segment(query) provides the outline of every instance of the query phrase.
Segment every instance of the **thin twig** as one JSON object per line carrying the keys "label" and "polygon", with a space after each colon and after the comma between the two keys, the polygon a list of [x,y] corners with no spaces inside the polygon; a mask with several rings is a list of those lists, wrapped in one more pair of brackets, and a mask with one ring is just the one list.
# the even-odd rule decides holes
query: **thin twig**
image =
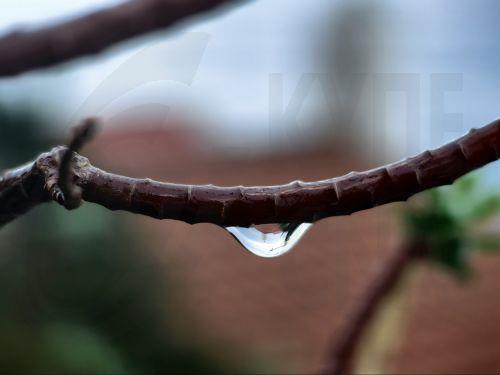
{"label": "thin twig", "polygon": [[166,28],[191,16],[214,9],[225,3],[235,3],[237,0],[132,0],[122,4],[102,10],[59,24],[32,31],[16,31],[0,38],[0,77],[13,76],[34,69],[51,66],[81,56],[95,54],[117,43],[152,31]]}
{"label": "thin twig", "polygon": [[405,245],[387,265],[385,265],[382,272],[375,281],[371,283],[369,289],[364,297],[360,299],[361,303],[357,309],[351,316],[345,328],[345,331],[341,333],[340,338],[335,337],[332,350],[328,354],[328,366],[323,373],[331,375],[344,375],[351,372],[352,361],[358,347],[361,339],[369,324],[379,308],[384,299],[396,286],[409,265],[416,259],[425,255],[425,245],[416,242],[412,242]]}
{"label": "thin twig", "polygon": [[[73,183],[82,190],[82,197],[85,201],[93,202],[113,210],[122,210],[141,214],[160,219],[172,219],[184,221],[191,224],[204,222],[225,226],[248,226],[252,224],[314,222],[326,217],[345,215],[387,203],[405,200],[417,193],[427,189],[452,183],[456,179],[469,172],[500,158],[500,120],[481,128],[472,130],[466,135],[435,150],[427,151],[405,160],[363,172],[352,172],[344,176],[313,182],[296,181],[285,185],[249,187],[220,187],[212,185],[184,185],[159,182],[148,179],[137,179],[108,173],[91,165],[86,158],[74,153],[74,163],[72,167]],[[42,155],[29,165],[19,169],[8,171],[0,179],[0,225],[37,204],[55,198],[50,193],[46,200],[41,192],[32,190],[45,184],[35,184],[37,178],[46,183],[49,179],[54,187],[54,175],[59,170],[61,147]],[[15,201],[17,205],[13,207],[8,199]]]}

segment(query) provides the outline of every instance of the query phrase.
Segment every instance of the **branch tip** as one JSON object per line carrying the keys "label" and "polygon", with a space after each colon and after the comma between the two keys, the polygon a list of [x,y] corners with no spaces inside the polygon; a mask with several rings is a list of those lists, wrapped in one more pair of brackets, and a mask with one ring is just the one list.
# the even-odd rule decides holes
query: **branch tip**
{"label": "branch tip", "polygon": [[75,152],[77,152],[87,143],[95,136],[99,127],[99,120],[96,118],[86,118],[78,125],[73,128],[71,140],[68,144],[68,150]]}

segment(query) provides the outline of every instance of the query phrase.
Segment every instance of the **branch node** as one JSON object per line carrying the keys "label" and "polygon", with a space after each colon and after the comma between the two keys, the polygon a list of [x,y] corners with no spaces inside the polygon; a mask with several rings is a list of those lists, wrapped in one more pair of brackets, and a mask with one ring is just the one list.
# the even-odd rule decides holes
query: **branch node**
{"label": "branch node", "polygon": [[72,183],[75,174],[73,169],[75,153],[79,151],[84,145],[92,139],[96,132],[98,127],[98,120],[95,118],[89,118],[82,121],[82,123],[75,127],[70,141],[67,147],[62,154],[58,170],[58,178],[56,186],[52,192],[52,198],[67,209],[71,210],[79,207],[82,202],[81,193],[81,188]]}
{"label": "branch node", "polygon": [[67,147],[63,146],[56,147],[49,152],[41,155],[36,162],[37,169],[43,174],[45,182],[44,189],[48,195],[48,199],[52,199],[69,210],[75,209],[81,205],[82,201],[81,195],[82,193],[81,188],[74,184],[74,180],[76,175],[75,171],[81,163],[78,159],[87,160],[76,153],[95,135],[98,125],[98,121],[94,118],[90,118],[85,120],[73,130],[73,134]]}

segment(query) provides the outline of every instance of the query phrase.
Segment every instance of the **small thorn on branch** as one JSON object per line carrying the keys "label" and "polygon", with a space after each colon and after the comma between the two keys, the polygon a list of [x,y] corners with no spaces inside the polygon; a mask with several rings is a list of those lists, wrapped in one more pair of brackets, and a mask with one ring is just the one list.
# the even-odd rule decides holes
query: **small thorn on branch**
{"label": "small thorn on branch", "polygon": [[93,138],[98,128],[99,122],[96,118],[89,118],[84,120],[80,125],[76,126],[73,130],[73,134],[67,147],[62,154],[58,171],[58,182],[52,191],[52,195],[53,199],[66,208],[70,210],[79,207],[82,202],[81,195],[81,188],[72,183],[74,173],[72,169],[73,165],[73,156],[75,152],[77,152],[87,143]]}

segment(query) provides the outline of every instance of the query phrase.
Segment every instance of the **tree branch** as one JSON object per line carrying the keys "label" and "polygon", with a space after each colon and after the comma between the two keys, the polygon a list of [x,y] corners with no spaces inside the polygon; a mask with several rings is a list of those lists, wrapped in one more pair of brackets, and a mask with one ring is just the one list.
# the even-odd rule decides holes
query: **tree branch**
{"label": "tree branch", "polygon": [[55,200],[69,210],[79,207],[82,202],[81,195],[81,189],[72,183],[74,177],[72,169],[72,165],[74,153],[79,151],[84,145],[92,139],[95,134],[98,124],[96,118],[89,118],[81,123],[80,125],[74,128],[73,135],[66,149],[62,155],[58,171],[57,177],[52,185],[52,190],[51,194]]}
{"label": "tree branch", "polygon": [[[212,185],[184,185],[159,182],[148,179],[138,179],[109,173],[92,166],[86,158],[74,153],[72,169],[73,183],[80,188],[85,201],[96,203],[112,210],[123,210],[156,218],[181,220],[192,224],[204,222],[225,226],[249,226],[253,224],[314,222],[326,217],[345,215],[391,202],[402,201],[421,191],[438,186],[449,184],[466,173],[498,159],[500,155],[500,119],[482,128],[471,130],[468,134],[435,150],[427,151],[411,158],[364,172],[352,172],[344,176],[315,182],[295,181],[285,185],[248,187],[220,187]],[[39,203],[55,198],[47,188],[47,182],[57,180],[57,173],[65,147],[58,147],[40,156],[31,164],[5,173],[0,180],[0,224],[5,223]]]}
{"label": "tree branch", "polygon": [[426,255],[426,248],[424,244],[411,242],[402,247],[402,248],[391,261],[388,265],[384,266],[383,272],[379,276],[371,285],[364,297],[360,299],[361,303],[359,307],[353,314],[341,335],[339,340],[336,339],[332,350],[329,354],[329,361],[328,366],[323,373],[331,375],[341,375],[352,373],[352,361],[363,334],[386,296],[392,291],[409,265],[416,259],[420,258]]}
{"label": "tree branch", "polygon": [[81,56],[95,54],[116,43],[159,29],[166,28],[188,17],[208,11],[226,3],[235,2],[235,0],[132,0],[119,5],[92,13],[76,19],[56,25],[33,31],[17,31],[0,38],[0,76],[11,76],[34,69],[50,66]]}

